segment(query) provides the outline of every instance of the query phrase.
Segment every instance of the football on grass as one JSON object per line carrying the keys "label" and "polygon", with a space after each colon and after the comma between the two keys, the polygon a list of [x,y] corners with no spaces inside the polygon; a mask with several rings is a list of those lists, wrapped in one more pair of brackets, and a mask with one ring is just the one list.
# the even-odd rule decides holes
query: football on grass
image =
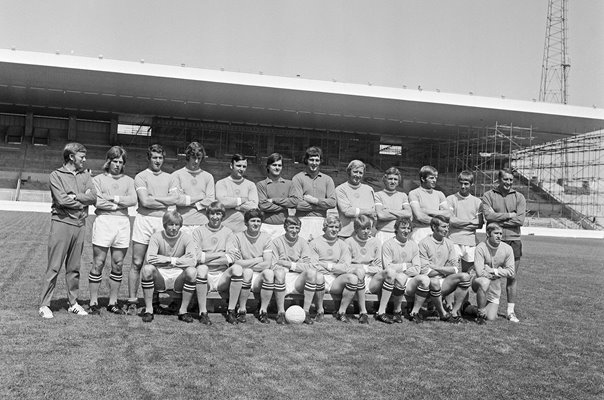
{"label": "football on grass", "polygon": [[293,324],[299,324],[303,322],[305,318],[305,313],[302,307],[301,307],[297,305],[292,305],[286,310],[285,317],[288,323]]}

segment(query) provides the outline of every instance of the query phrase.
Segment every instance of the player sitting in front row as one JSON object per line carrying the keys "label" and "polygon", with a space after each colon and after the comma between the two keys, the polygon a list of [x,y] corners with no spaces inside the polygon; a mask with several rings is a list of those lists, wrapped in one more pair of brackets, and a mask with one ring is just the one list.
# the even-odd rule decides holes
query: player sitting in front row
{"label": "player sitting in front row", "polygon": [[195,266],[195,248],[192,238],[186,233],[181,231],[183,220],[181,215],[176,211],[167,211],[162,218],[164,230],[152,234],[147,252],[147,261],[141,271],[141,285],[143,289],[145,304],[145,310],[142,316],[143,322],[151,322],[154,318],[154,311],[159,309],[159,304],[153,304],[154,291],[162,291],[173,290],[177,293],[183,292],[181,305],[178,314],[178,319],[187,322],[193,322],[193,318],[187,312],[187,308],[195,290],[196,271]]}
{"label": "player sitting in front row", "polygon": [[[470,286],[470,275],[459,271],[458,256],[453,242],[446,237],[449,230],[449,221],[447,217],[441,216],[432,217],[430,224],[433,234],[420,241],[419,248],[422,269],[427,269],[427,273],[430,278],[430,296],[441,320],[453,323],[458,323],[462,322],[459,311]],[[454,292],[454,300],[450,314],[444,309],[442,297],[447,296]]]}
{"label": "player sitting in front row", "polygon": [[515,272],[513,248],[502,241],[503,233],[502,227],[496,223],[492,222],[487,225],[486,231],[487,233],[487,239],[477,245],[475,253],[474,267],[476,272],[476,276],[472,282],[472,289],[476,292],[478,309],[477,323],[484,324],[487,320],[491,321],[496,319],[497,315],[501,290],[501,278],[513,277]]}
{"label": "player sitting in front row", "polygon": [[[350,248],[343,240],[337,237],[342,227],[338,216],[330,215],[324,221],[324,235],[313,239],[309,244],[318,256],[317,269],[324,277],[326,289],[333,295],[341,296],[340,306],[335,316],[338,321],[349,323],[346,311],[357,292],[359,305],[363,304],[358,321],[363,324],[368,323],[367,311],[363,309],[365,305],[365,284],[364,280],[365,272],[363,266],[352,266]],[[317,291],[317,320],[321,320],[324,313],[322,291]]]}
{"label": "player sitting in front row", "polygon": [[270,266],[272,251],[270,245],[271,239],[270,234],[261,231],[263,220],[263,213],[257,209],[245,211],[244,220],[247,229],[236,234],[228,246],[227,252],[235,263],[233,267],[237,266],[243,268],[243,282],[241,292],[239,296],[239,306],[237,314],[237,322],[246,323],[246,304],[251,288],[256,293],[260,292],[260,309],[258,318],[261,323],[269,324],[267,309],[274,290],[274,273]]}
{"label": "player sitting in front row", "polygon": [[[394,309],[392,322],[402,323],[402,306],[403,294],[407,302],[407,312],[409,320],[419,323],[424,322],[419,312],[428,295],[430,280],[426,274],[422,273],[418,245],[409,238],[413,229],[411,221],[408,217],[400,217],[395,223],[395,237],[385,242],[382,248],[382,265],[394,271],[394,285],[385,281],[383,287],[387,291],[392,291]],[[386,323],[390,323],[385,314],[385,305],[378,312],[377,319]]]}
{"label": "player sitting in front row", "polygon": [[313,252],[304,238],[299,237],[301,226],[301,220],[294,216],[290,216],[285,219],[284,225],[286,233],[274,239],[271,245],[272,249],[272,268],[275,274],[275,297],[278,313],[277,324],[286,324],[284,302],[287,293],[304,293],[304,299],[303,308],[305,312],[304,324],[313,324],[309,311],[317,290],[324,290],[324,282],[317,288],[318,279],[323,280],[322,274],[318,274],[315,266],[316,260]]}
{"label": "player sitting in front row", "polygon": [[[359,276],[359,283],[357,286],[359,309],[359,323],[369,323],[364,321],[367,316],[365,300],[365,292],[377,294],[381,293],[380,304],[376,318],[380,321],[388,323],[392,323],[392,319],[385,314],[386,308],[391,296],[395,278],[393,270],[385,270],[382,268],[381,253],[381,245],[380,240],[375,237],[370,237],[372,226],[372,220],[366,216],[360,216],[354,219],[354,234],[345,241],[349,247],[351,254],[351,265],[355,270]],[[362,289],[364,293],[360,294]]]}
{"label": "player sitting in front row", "polygon": [[223,293],[228,291],[228,306],[226,320],[233,325],[238,323],[235,310],[240,294],[243,280],[243,268],[239,265],[230,266],[233,262],[232,258],[226,252],[227,244],[233,240],[233,232],[228,228],[222,225],[222,221],[225,215],[225,208],[220,202],[214,201],[208,206],[206,211],[209,222],[195,229],[192,235],[197,248],[197,296],[200,314],[200,322],[206,325],[211,325],[207,310],[207,290],[214,290]]}

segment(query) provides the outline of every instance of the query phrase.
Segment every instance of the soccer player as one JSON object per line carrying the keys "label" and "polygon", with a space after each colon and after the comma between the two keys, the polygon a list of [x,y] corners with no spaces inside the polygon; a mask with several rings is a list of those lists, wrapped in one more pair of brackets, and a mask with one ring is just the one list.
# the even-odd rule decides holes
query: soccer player
{"label": "soccer player", "polygon": [[409,198],[410,204],[413,214],[415,228],[410,238],[418,244],[423,239],[431,235],[432,231],[430,227],[431,219],[436,216],[441,216],[450,217],[450,211],[445,197],[443,193],[435,189],[438,176],[438,172],[433,166],[423,166],[420,170],[419,174],[420,180],[420,187],[414,189],[409,192]]}
{"label": "soccer player", "polygon": [[[360,265],[352,266],[350,248],[338,235],[341,228],[340,220],[334,215],[327,215],[324,224],[324,235],[313,239],[309,245],[318,257],[316,264],[317,270],[323,275],[326,289],[332,295],[341,296],[341,301],[335,317],[338,321],[349,323],[350,321],[346,314],[347,309],[357,293],[360,311],[359,322],[363,324],[368,324],[367,312],[365,308],[365,269]],[[323,292],[317,291],[317,315],[324,315],[323,300]]]}
{"label": "soccer player", "polygon": [[[294,216],[290,216],[285,219],[284,226],[286,233],[273,240],[271,244],[272,252],[271,267],[274,271],[275,283],[275,298],[278,311],[277,324],[286,324],[284,302],[286,293],[304,293],[304,299],[303,308],[305,312],[305,324],[313,324],[309,311],[316,291],[325,291],[323,275],[317,272],[315,265],[317,261],[316,256],[309,246],[307,241],[299,236],[301,225],[300,219]],[[320,320],[323,316],[318,314]]]}
{"label": "soccer player", "polygon": [[154,318],[154,311],[159,310],[159,304],[154,304],[154,292],[160,292],[172,290],[176,293],[182,293],[182,299],[178,313],[178,320],[189,323],[193,322],[193,317],[186,311],[194,293],[197,273],[195,266],[195,246],[193,240],[189,234],[181,230],[184,218],[176,211],[167,211],[162,218],[164,230],[155,233],[151,236],[147,252],[146,262],[141,271],[141,281],[145,302],[145,310],[142,316],[143,322],[151,322]]}
{"label": "soccer player", "polygon": [[485,241],[478,244],[476,248],[475,259],[475,267],[476,275],[472,282],[472,289],[476,292],[478,308],[478,316],[476,320],[479,324],[483,324],[489,321],[496,319],[501,291],[501,278],[508,278],[513,276],[515,272],[514,261],[514,256],[512,247],[502,242],[503,230],[497,223],[493,222],[488,224],[486,229],[487,237]]}
{"label": "soccer player", "polygon": [[209,222],[204,212],[207,206],[215,200],[215,189],[213,176],[208,172],[201,169],[201,165],[206,156],[205,148],[199,142],[192,142],[187,147],[185,151],[186,159],[186,166],[177,170],[172,173],[173,185],[170,190],[171,194],[175,196],[175,200],[177,209],[183,218],[183,230],[191,234],[194,229]]}
{"label": "soccer player", "polygon": [[375,237],[379,239],[382,244],[395,236],[395,231],[394,226],[397,219],[404,217],[411,219],[413,215],[407,195],[403,192],[397,190],[402,180],[400,171],[394,167],[390,167],[385,172],[383,178],[384,189],[376,193],[376,205],[377,223],[376,227],[377,231]]}
{"label": "soccer player", "polygon": [[289,209],[295,208],[295,204],[293,200],[290,196],[292,182],[281,177],[281,173],[283,168],[283,157],[278,153],[274,153],[268,156],[266,166],[268,177],[256,183],[259,202],[259,208],[264,214],[263,230],[273,239],[285,233],[283,225],[286,217],[289,216]]}
{"label": "soccer player", "polygon": [[39,315],[43,318],[50,319],[54,316],[49,306],[56,286],[56,281],[62,265],[65,264],[66,283],[69,305],[68,312],[78,315],[87,315],[87,313],[77,301],[78,295],[81,257],[86,233],[85,221],[88,214],[88,206],[96,203],[96,192],[89,173],[85,171],[86,153],[86,148],[78,143],[68,143],[63,150],[63,166],[52,172],[49,177],[52,200],[51,213],[51,225],[48,244],[48,263],[43,284],[39,310]]}
{"label": "soccer player", "polygon": [[[354,235],[344,240],[350,249],[351,255],[351,263],[352,267],[361,267],[364,273],[364,285],[366,293],[381,294],[379,309],[375,316],[376,320],[389,324],[393,323],[393,319],[386,314],[386,308],[391,296],[394,287],[396,271],[392,268],[384,269],[382,266],[381,242],[375,237],[371,237],[372,223],[371,219],[366,216],[360,216],[354,219]],[[359,300],[359,306],[360,314],[366,313],[366,305]],[[402,283],[406,282],[405,278]]]}
{"label": "soccer player", "polygon": [[362,183],[362,179],[364,175],[366,167],[362,161],[354,160],[348,164],[347,169],[348,181],[343,183],[336,188],[337,207],[342,226],[338,236],[344,239],[353,235],[354,229],[353,222],[355,218],[361,215],[367,215],[374,223],[377,217],[376,210],[376,203],[374,191],[370,186]]}
{"label": "soccer player", "polygon": [[313,146],[307,149],[303,161],[306,166],[305,170],[295,175],[292,180],[292,196],[296,206],[296,215],[300,220],[302,224],[302,229],[300,232],[300,236],[308,240],[322,235],[323,223],[328,210],[336,207],[335,185],[331,177],[320,172],[319,168],[322,161],[322,150],[318,147]]}
{"label": "soccer player", "polygon": [[470,171],[464,170],[458,175],[459,191],[456,193],[447,197],[447,202],[451,213],[449,238],[454,244],[460,258],[463,272],[468,272],[473,265],[475,248],[477,243],[476,230],[481,228],[483,224],[483,220],[481,210],[481,200],[472,195],[470,191],[474,183],[474,174]]}
{"label": "soccer player", "polygon": [[507,277],[507,283],[506,288],[508,305],[507,308],[507,317],[510,322],[518,323],[519,321],[515,313],[515,305],[517,294],[517,282],[516,278],[520,265],[520,261],[522,254],[522,245],[520,233],[521,226],[524,224],[526,209],[526,201],[524,196],[513,189],[513,173],[508,169],[499,170],[498,177],[498,186],[495,188],[484,193],[482,198],[484,219],[488,222],[498,222],[503,229],[503,242],[511,246],[514,252],[515,268],[515,273],[511,276]]}
{"label": "soccer player", "polygon": [[[449,218],[439,215],[432,218],[431,227],[433,234],[423,239],[419,245],[419,253],[422,267],[430,278],[430,296],[441,320],[453,323],[458,323],[462,322],[459,312],[471,283],[470,274],[459,271],[458,257],[453,243],[446,237],[449,230]],[[442,300],[443,296],[447,296],[454,292],[454,298],[451,313],[445,311]]]}
{"label": "soccer player", "polygon": [[230,168],[231,172],[229,176],[216,182],[216,199],[221,202],[226,210],[223,223],[227,227],[235,233],[243,231],[246,229],[244,222],[243,214],[245,211],[258,208],[258,195],[256,185],[243,177],[247,169],[247,159],[244,155],[238,154],[234,154],[231,159]]}
{"label": "soccer player", "polygon": [[138,299],[137,294],[141,270],[151,235],[156,232],[163,230],[162,219],[168,207],[175,205],[175,198],[168,192],[173,185],[171,175],[161,170],[164,160],[165,152],[160,144],[153,144],[147,149],[148,168],[135,175],[134,183],[138,199],[138,208],[132,230],[132,262],[129,274],[128,285],[129,295],[126,313],[130,315],[136,315]]}
{"label": "soccer player", "polygon": [[261,231],[263,223],[263,213],[258,209],[245,211],[244,220],[247,229],[234,235],[233,240],[228,244],[227,252],[233,260],[234,265],[242,269],[243,282],[238,302],[237,321],[241,323],[246,323],[246,304],[251,290],[260,294],[260,307],[258,319],[261,323],[269,324],[267,308],[272,297],[274,289],[274,273],[270,266],[272,251],[270,245],[271,239],[268,233]]}
{"label": "soccer player", "polygon": [[407,302],[407,309],[408,319],[417,323],[423,322],[420,310],[428,296],[429,291],[430,279],[426,274],[427,270],[422,270],[419,255],[419,250],[417,244],[409,239],[413,228],[410,218],[406,217],[399,217],[395,223],[395,237],[386,241],[382,247],[382,265],[387,269],[394,270],[394,278],[390,272],[390,281],[385,280],[382,287],[388,297],[392,291],[394,309],[393,318],[389,320],[385,313],[386,305],[381,303],[376,319],[388,323],[394,322],[402,323],[402,307],[403,295]]}
{"label": "soccer player", "polygon": [[133,179],[127,176],[123,172],[127,157],[126,151],[121,146],[113,146],[108,150],[103,168],[105,172],[94,177],[93,182],[97,193],[96,208],[96,217],[92,230],[93,264],[88,276],[89,280],[90,300],[90,314],[100,314],[100,308],[98,304],[98,292],[102,279],[102,273],[109,250],[111,254],[111,272],[109,276],[110,296],[107,311],[121,315],[126,313],[118,305],[117,299],[122,277],[123,261],[128,249],[130,240],[130,221],[128,215],[128,208],[137,204],[137,197]]}
{"label": "soccer player", "polygon": [[218,200],[208,206],[206,210],[209,223],[193,230],[193,239],[197,247],[197,278],[196,282],[197,296],[200,312],[200,322],[207,325],[211,325],[207,310],[207,292],[213,290],[223,293],[228,291],[228,306],[226,320],[231,324],[238,324],[235,308],[241,292],[243,280],[243,269],[241,265],[233,265],[233,260],[226,251],[228,244],[233,241],[233,232],[222,223],[226,213],[225,208]]}

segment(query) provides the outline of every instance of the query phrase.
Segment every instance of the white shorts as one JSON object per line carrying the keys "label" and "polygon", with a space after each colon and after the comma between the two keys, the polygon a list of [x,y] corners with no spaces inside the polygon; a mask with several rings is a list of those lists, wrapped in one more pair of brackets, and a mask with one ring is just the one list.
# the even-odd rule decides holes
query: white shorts
{"label": "white shorts", "polygon": [[467,262],[472,263],[474,262],[475,250],[476,246],[462,245],[458,244],[454,244],[454,247],[457,253],[458,257]]}
{"label": "white shorts", "polygon": [[221,278],[224,273],[224,271],[217,271],[215,272],[208,272],[207,280],[208,284],[208,292],[212,291],[216,292],[218,284]]}
{"label": "white shorts", "polygon": [[121,249],[128,248],[130,243],[130,221],[127,216],[105,215],[100,215],[95,218],[92,230],[92,244],[100,247]]}
{"label": "white shorts", "polygon": [[[369,288],[371,282],[374,277],[372,276],[368,276],[366,275],[364,279],[365,287],[365,292],[366,294],[370,294],[372,293]],[[375,294],[379,294],[381,292],[381,288],[380,291]]]}
{"label": "white shorts", "polygon": [[432,229],[429,227],[419,227],[421,228],[416,228],[412,231],[411,236],[411,240],[413,240],[417,245],[422,240],[432,234]]}
{"label": "white shorts", "polygon": [[487,301],[489,303],[491,303],[499,305],[500,301],[501,291],[501,278],[499,279],[491,280],[489,287],[486,293]]}
{"label": "white shorts", "polygon": [[380,239],[381,244],[383,244],[387,241],[396,236],[394,232],[391,232],[377,231],[375,235],[375,236],[379,241]]}
{"label": "white shorts", "polygon": [[150,240],[151,235],[156,232],[163,230],[162,217],[158,217],[146,216],[139,214],[137,214],[134,222],[132,236],[132,241],[141,244],[148,245]]}
{"label": "white shorts", "polygon": [[180,230],[181,231],[190,235],[192,235],[193,231],[201,225],[183,225]]}
{"label": "white shorts", "polygon": [[300,219],[302,224],[301,225],[299,236],[309,241],[313,238],[315,238],[323,235],[323,229],[324,217],[302,217]]}
{"label": "white shorts", "polygon": [[295,290],[295,283],[297,279],[298,279],[300,275],[299,273],[287,272],[285,276],[286,294],[303,294]]}
{"label": "white shorts", "polygon": [[283,225],[281,225],[262,224],[262,226],[261,230],[265,232],[270,235],[270,239],[272,240],[276,238],[285,234],[285,229]]}
{"label": "white shorts", "polygon": [[328,293],[331,291],[331,286],[332,288],[333,283],[337,277],[337,276],[329,274],[324,274],[325,286],[325,292]]}
{"label": "white shorts", "polygon": [[174,286],[176,279],[185,271],[180,268],[156,268],[164,280],[165,286],[162,292],[167,291],[174,290]]}
{"label": "white shorts", "polygon": [[253,272],[252,281],[251,280],[252,288],[252,289],[256,289],[258,292],[261,288],[262,282],[261,273],[257,272]]}

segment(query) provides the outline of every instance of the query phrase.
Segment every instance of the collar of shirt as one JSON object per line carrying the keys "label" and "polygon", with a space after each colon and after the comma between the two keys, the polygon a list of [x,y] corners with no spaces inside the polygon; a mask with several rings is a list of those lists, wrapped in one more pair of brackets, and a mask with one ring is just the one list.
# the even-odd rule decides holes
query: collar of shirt
{"label": "collar of shirt", "polygon": [[281,177],[280,177],[275,181],[273,180],[269,177],[268,176],[265,180],[266,184],[268,185],[272,183],[278,182],[279,183],[284,183],[285,181],[285,179]]}
{"label": "collar of shirt", "polygon": [[310,178],[313,179],[315,179],[323,175],[321,171],[319,171],[315,177],[312,177],[308,171],[304,171],[304,174]]}
{"label": "collar of shirt", "polygon": [[499,189],[499,187],[497,187],[492,189],[493,191],[499,194],[503,197],[507,196],[508,195],[517,192],[512,188],[507,192],[507,194],[503,194]]}

